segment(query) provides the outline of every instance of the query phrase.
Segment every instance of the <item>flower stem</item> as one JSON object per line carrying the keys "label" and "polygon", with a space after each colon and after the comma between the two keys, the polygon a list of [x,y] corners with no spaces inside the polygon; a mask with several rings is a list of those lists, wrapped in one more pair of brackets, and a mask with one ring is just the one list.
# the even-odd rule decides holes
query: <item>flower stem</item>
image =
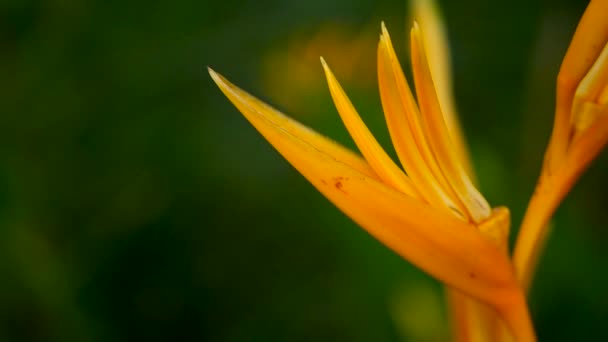
{"label": "flower stem", "polygon": [[517,291],[509,298],[507,303],[501,307],[499,307],[499,312],[505,320],[505,323],[509,328],[514,341],[523,342],[536,342],[536,337],[530,315],[528,309],[525,296],[523,291]]}

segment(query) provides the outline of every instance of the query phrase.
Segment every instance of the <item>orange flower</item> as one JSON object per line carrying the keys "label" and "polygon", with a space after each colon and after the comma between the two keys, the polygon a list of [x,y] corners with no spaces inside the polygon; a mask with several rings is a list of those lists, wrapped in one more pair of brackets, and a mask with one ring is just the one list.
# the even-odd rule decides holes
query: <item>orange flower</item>
{"label": "orange flower", "polygon": [[[459,341],[509,340],[512,336],[516,341],[536,341],[525,298],[525,290],[529,287],[550,217],[580,175],[608,141],[608,0],[592,0],[581,21],[563,62],[558,78],[555,124],[540,178],[521,227],[512,262],[508,254],[509,210],[502,207],[493,209],[474,185],[466,145],[458,124],[452,98],[447,46],[442,24],[432,1],[413,1],[413,11],[424,29],[425,34],[415,22],[411,31],[411,55],[416,101],[395,54],[388,32],[383,23],[377,53],[379,91],[390,135],[402,168],[389,157],[363,122],[325,61],[321,59],[331,94],[339,114],[361,153],[362,157],[293,120],[240,89],[209,68],[211,76],[222,91],[261,134],[305,177],[328,199],[368,232],[407,260],[446,284],[455,327],[455,339]],[[511,333],[503,329],[503,321]]]}
{"label": "orange flower", "polygon": [[378,239],[414,264],[443,282],[493,307],[504,319],[518,338],[523,341],[535,340],[523,293],[517,283],[506,249],[506,237],[510,220],[507,208],[492,209],[473,185],[453,148],[426,56],[422,35],[418,25],[414,24],[411,34],[411,46],[414,77],[418,100],[416,104],[396,57],[387,31],[383,26],[378,52],[378,73],[381,97],[392,139],[401,162],[407,174],[393,162],[366,127],[326,63],[322,60],[331,93],[342,120],[362,153],[363,158],[294,121],[235,86],[211,69],[210,74],[223,92],[265,138],[304,176],[323,194],[347,215]]}
{"label": "orange flower", "polygon": [[608,141],[608,0],[592,0],[581,19],[561,66],[557,81],[557,95],[554,127],[537,187],[527,209],[514,252],[514,262],[519,279],[526,289],[530,286],[538,257],[548,230],[548,223],[557,207],[582,173],[605,146]]}

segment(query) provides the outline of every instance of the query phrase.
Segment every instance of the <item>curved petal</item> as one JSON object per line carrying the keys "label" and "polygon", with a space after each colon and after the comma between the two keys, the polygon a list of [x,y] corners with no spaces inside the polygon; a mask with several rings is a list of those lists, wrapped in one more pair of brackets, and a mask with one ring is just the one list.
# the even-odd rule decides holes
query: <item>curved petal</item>
{"label": "curved petal", "polygon": [[578,25],[575,33],[560,68],[560,76],[563,82],[561,85],[567,87],[572,93],[569,95],[572,96],[575,89],[591,67],[595,62],[608,40],[608,20],[606,20],[606,13],[608,13],[608,1],[604,0],[592,0],[585,11]]}
{"label": "curved petal", "polygon": [[475,175],[468,150],[465,137],[458,118],[453,92],[452,72],[450,62],[450,51],[447,34],[436,2],[432,0],[414,0],[410,1],[414,18],[419,24],[422,29],[423,38],[432,76],[435,82],[437,94],[448,129],[455,153],[456,153],[460,162],[470,178],[474,181]]}
{"label": "curved petal", "polygon": [[608,21],[605,16],[608,11],[608,0],[592,0],[583,14],[563,61],[558,75],[554,126],[537,187],[529,203],[517,237],[513,255],[513,261],[517,275],[523,287],[527,289],[531,284],[534,272],[548,232],[548,223],[560,203],[579,177],[608,142],[608,43]]}
{"label": "curved petal", "polygon": [[376,172],[383,181],[398,190],[415,198],[421,198],[418,192],[407,175],[398,167],[377,141],[362,120],[337,80],[322,57],[321,60],[327,78],[329,89],[335,104],[344,124],[363,155],[370,165]]}
{"label": "curved petal", "polygon": [[461,165],[453,150],[435,90],[434,84],[426,57],[419,27],[415,22],[411,34],[411,48],[414,79],[420,107],[427,134],[435,156],[446,178],[463,203],[474,222],[479,223],[490,216],[491,210],[488,203],[475,187]]}
{"label": "curved petal", "polygon": [[[449,185],[442,173],[432,152],[422,127],[422,125],[419,108],[415,101],[411,90],[402,70],[395,52],[388,32],[384,24],[382,26],[382,41],[385,46],[384,52],[386,52],[390,61],[390,65],[401,103],[404,108],[407,119],[408,126],[411,131],[417,147],[426,163],[432,172],[434,177],[438,180],[444,189],[450,189]],[[456,197],[454,193],[452,197]]]}
{"label": "curved petal", "polygon": [[546,158],[547,170],[542,171],[552,174],[561,165],[566,155],[570,136],[570,119],[573,100],[576,89],[589,70],[608,41],[608,20],[605,19],[608,12],[608,0],[592,0],[587,7],[577,27],[576,31],[563,60],[558,76],[556,102],[556,110],[553,130]]}
{"label": "curved petal", "polygon": [[[249,111],[254,111],[257,115],[251,115],[252,118],[259,116],[267,119],[263,123],[268,127],[265,129],[272,129],[283,130],[296,138],[306,142],[307,144],[323,153],[333,157],[338,162],[343,163],[363,174],[367,177],[377,179],[377,175],[365,160],[358,155],[330,139],[319,134],[308,127],[286,116],[282,113],[255,98],[234,85],[210,68],[208,68],[210,75],[226,96],[242,111],[237,103],[246,103]],[[245,117],[251,121],[250,116]]]}
{"label": "curved petal", "polygon": [[299,130],[279,125],[273,120],[286,118],[210,70],[211,76],[223,92],[262,135],[306,178],[327,198],[347,215],[371,234],[413,264],[444,282],[493,306],[509,324],[516,337],[523,341],[533,341],[534,337],[523,295],[517,283],[508,257],[491,241],[479,234],[476,227],[434,209],[368,176],[302,139]]}
{"label": "curved petal", "polygon": [[318,149],[287,130],[282,128],[271,121],[275,113],[269,113],[258,106],[257,100],[236,87],[211,70],[212,76],[220,88],[263,136],[305,177],[326,197],[346,214],[370,233],[406,259],[437,278],[489,303],[494,303],[505,298],[516,288],[513,273],[507,256],[491,242],[478,233],[476,227],[446,214],[438,212],[429,206],[397,191],[366,175]]}
{"label": "curved petal", "polygon": [[[384,27],[378,48],[378,81],[382,103],[391,139],[401,163],[412,181],[421,194],[432,206],[453,214],[463,219],[468,220],[465,209],[459,202],[458,198],[454,195],[455,202],[447,193],[451,190],[444,179],[445,189],[442,185],[430,167],[435,165],[436,173],[443,178],[423,136],[419,138],[423,140],[417,142],[410,126],[415,125],[420,131],[419,122],[408,122],[408,118],[418,118],[418,110],[413,101],[402,101],[400,89],[405,87],[408,92],[408,87],[397,61],[393,59],[388,49],[392,49],[388,36]],[[428,165],[417,145],[424,146],[433,164]],[[400,81],[396,75],[401,75]],[[400,87],[399,81],[403,83]]]}
{"label": "curved petal", "polygon": [[608,101],[602,101],[603,93],[608,85],[608,42],[587,74],[580,83],[576,91],[575,96],[573,101],[571,121],[574,126],[576,133],[580,133],[593,124],[596,119],[603,114],[603,107],[605,107]]}

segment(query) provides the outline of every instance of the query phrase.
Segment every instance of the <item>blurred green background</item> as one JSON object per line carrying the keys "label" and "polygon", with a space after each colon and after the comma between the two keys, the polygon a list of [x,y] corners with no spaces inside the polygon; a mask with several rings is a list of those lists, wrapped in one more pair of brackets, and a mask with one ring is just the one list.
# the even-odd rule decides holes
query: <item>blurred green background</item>
{"label": "blurred green background", "polygon": [[[268,145],[221,94],[206,72],[207,65],[299,120],[351,147],[352,143],[338,118],[324,82],[318,56],[323,55],[380,141],[390,150],[375,80],[375,52],[381,20],[385,20],[402,61],[406,62],[407,3],[403,1],[290,1],[286,0],[168,1],[3,0],[0,7],[0,341],[443,341],[447,333],[441,286],[371,238],[324,199]],[[560,62],[586,1],[508,1],[463,0],[441,2],[452,46],[456,99],[484,193],[493,205],[508,205],[512,211],[515,231],[533,189],[552,124],[554,82]],[[541,341],[608,340],[608,216],[605,211],[608,167],[608,153],[604,153],[577,185],[555,216],[555,229],[542,262],[531,298],[531,307]]]}

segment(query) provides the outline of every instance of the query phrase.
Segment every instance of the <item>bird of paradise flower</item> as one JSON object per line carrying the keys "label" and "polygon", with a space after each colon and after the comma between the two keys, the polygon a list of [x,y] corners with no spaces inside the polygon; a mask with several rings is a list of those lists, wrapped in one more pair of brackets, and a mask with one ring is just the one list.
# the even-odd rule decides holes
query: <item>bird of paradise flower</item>
{"label": "bird of paradise flower", "polygon": [[510,215],[507,207],[492,208],[475,186],[463,136],[459,128],[452,99],[447,47],[443,27],[434,5],[429,1],[418,0],[413,2],[416,20],[410,33],[411,57],[416,101],[395,54],[389,34],[383,23],[377,53],[378,80],[382,105],[390,135],[402,168],[389,157],[363,122],[325,61],[321,58],[331,95],[344,124],[361,152],[362,157],[293,120],[242,90],[211,69],[210,75],[222,91],[261,134],[305,177],[326,197],[347,215],[371,234],[411,263],[445,283],[454,323],[454,339],[458,341],[494,341],[499,340],[536,341],[535,334],[526,302],[526,295],[552,214],[580,175],[608,142],[608,19],[608,0],[592,0],[583,15],[558,75],[555,125],[537,187],[528,207],[511,259],[508,246]]}

